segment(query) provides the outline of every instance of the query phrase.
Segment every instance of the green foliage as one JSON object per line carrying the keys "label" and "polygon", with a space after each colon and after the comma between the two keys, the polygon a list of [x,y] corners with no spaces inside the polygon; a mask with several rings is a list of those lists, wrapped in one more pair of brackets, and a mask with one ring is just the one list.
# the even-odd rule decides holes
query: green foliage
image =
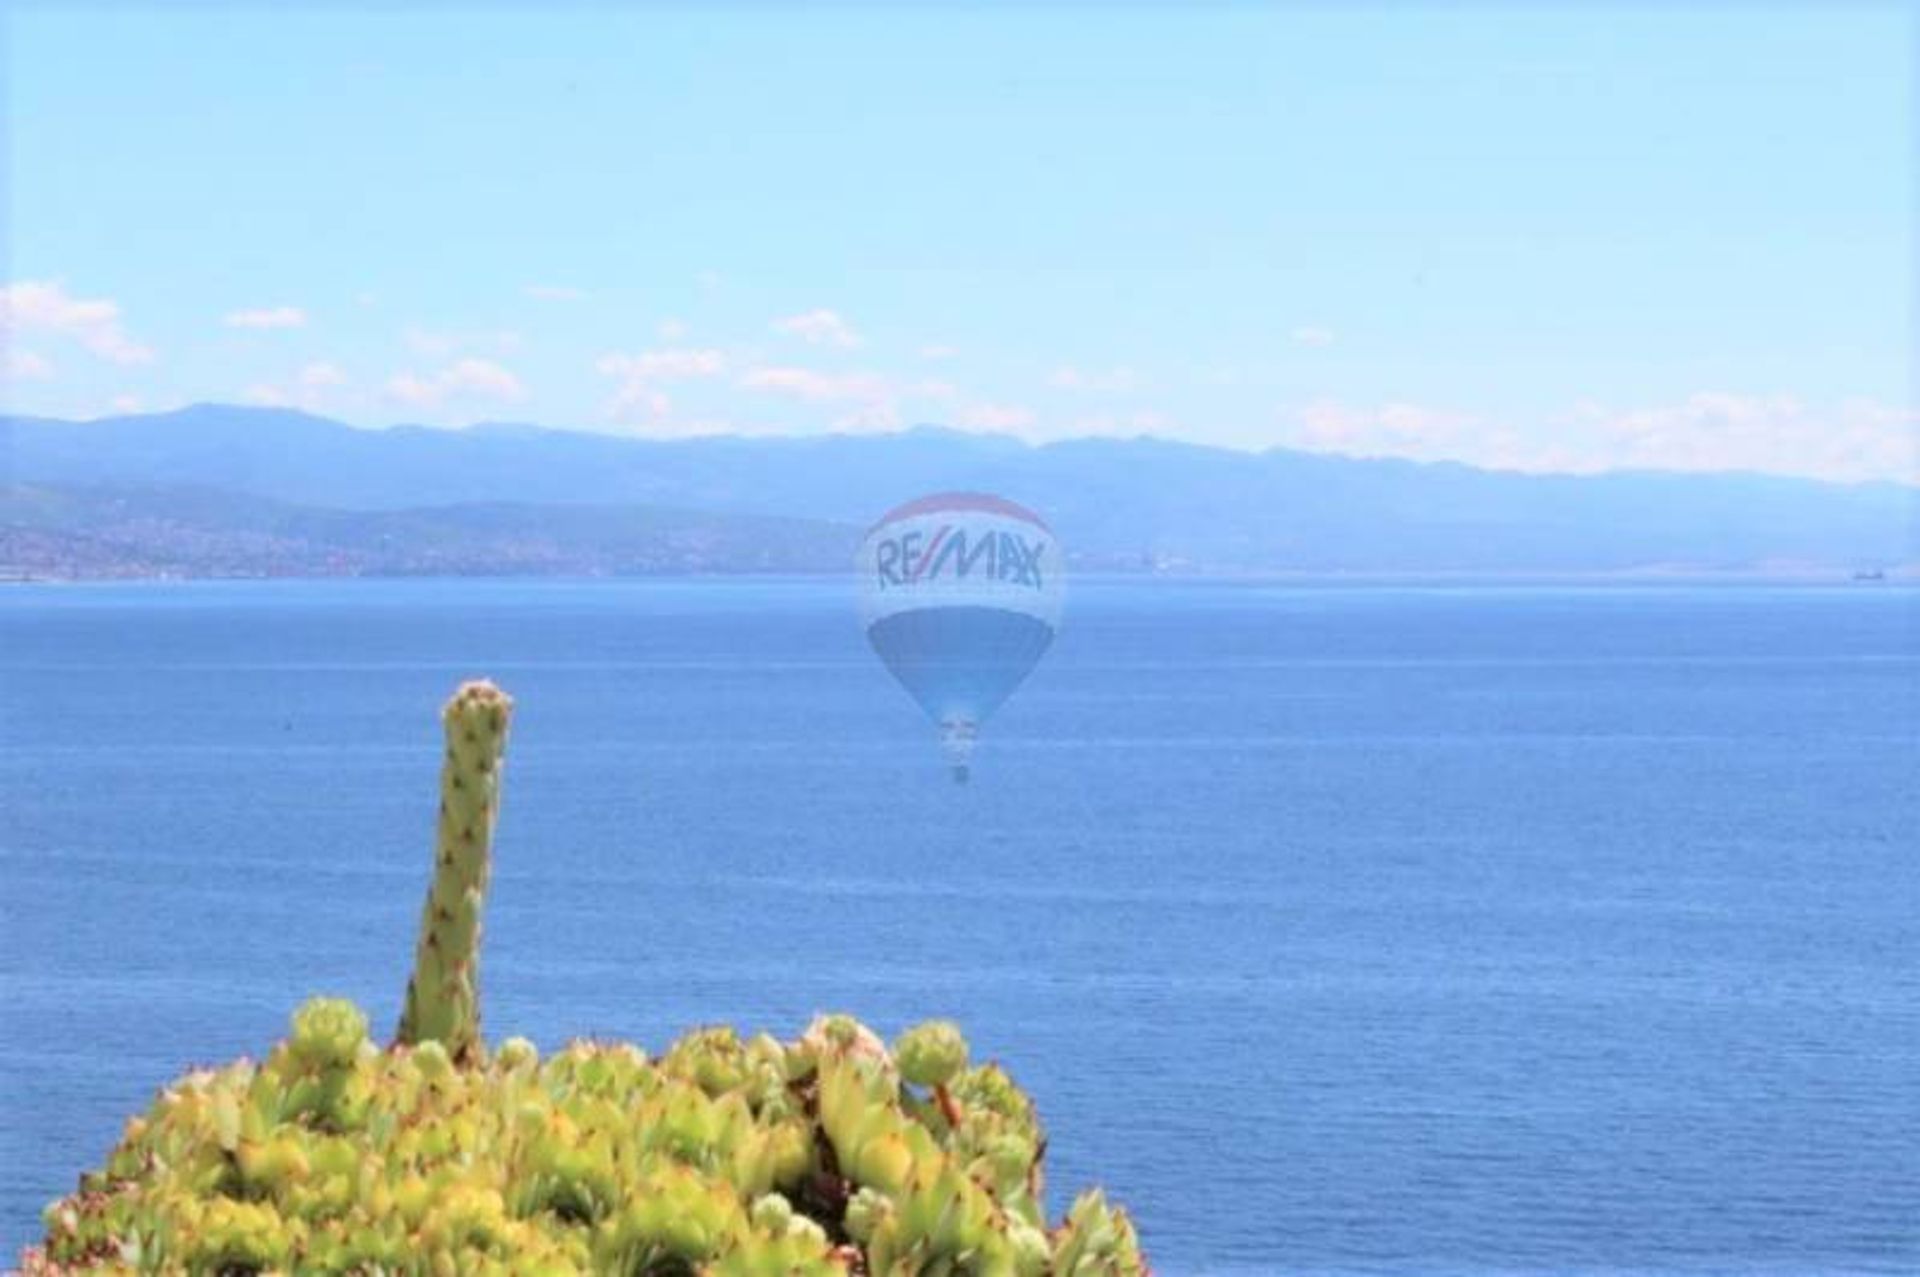
{"label": "green foliage", "polygon": [[[295,1013],[292,1034],[265,1057],[189,1074],[167,1087],[78,1191],[47,1208],[45,1246],[22,1263],[25,1274],[150,1272],[225,1275],[276,1272],[384,1274],[710,1274],[714,1277],[833,1277],[838,1274],[1129,1277],[1146,1272],[1129,1219],[1093,1192],[1078,1199],[1061,1225],[1046,1228],[1040,1170],[1043,1135],[1030,1103],[996,1065],[965,1067],[966,1045],[951,1024],[926,1024],[903,1035],[894,1054],[853,1019],[825,1016],[794,1043],[707,1028],[687,1036],[654,1061],[630,1045],[579,1041],[543,1061],[525,1039],[510,1039],[491,1058],[460,1065],[438,1041],[380,1049],[368,1039],[366,1018],[348,1002],[319,999]],[[943,1105],[922,1089],[932,1078],[949,1096]]]}
{"label": "green foliage", "polygon": [[900,1036],[894,1046],[893,1052],[902,1076],[909,1082],[929,1087],[945,1085],[964,1069],[968,1061],[967,1046],[957,1026],[948,1021],[930,1021]]}

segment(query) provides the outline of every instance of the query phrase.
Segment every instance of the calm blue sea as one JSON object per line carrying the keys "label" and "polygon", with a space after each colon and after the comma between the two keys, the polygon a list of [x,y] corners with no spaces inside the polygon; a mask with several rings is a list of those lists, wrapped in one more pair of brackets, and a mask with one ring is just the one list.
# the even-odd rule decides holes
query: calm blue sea
{"label": "calm blue sea", "polygon": [[0,1252],[11,1253],[157,1085],[192,1064],[261,1050],[309,993],[349,994],[392,1023],[428,865],[440,701],[461,676],[490,674],[519,698],[483,973],[488,1026],[554,1045],[575,1034],[620,1034],[656,1047],[690,1025],[725,1020],[792,1034],[818,1009],[850,1009],[890,1032],[923,1016],[952,1016],[1035,1092],[1052,1132],[1053,1203],[1098,1180],[1131,1206],[1164,1273],[1887,1273],[1920,1271],[1920,594],[1888,587],[1424,588],[1076,583],[1061,642],[984,736],[970,788],[948,782],[930,729],[866,649],[840,583],[432,582],[0,587]]}

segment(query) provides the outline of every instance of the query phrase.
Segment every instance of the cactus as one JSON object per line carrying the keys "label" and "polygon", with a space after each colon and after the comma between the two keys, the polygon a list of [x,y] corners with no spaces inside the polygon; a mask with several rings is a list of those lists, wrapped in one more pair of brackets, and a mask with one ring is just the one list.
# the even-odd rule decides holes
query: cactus
{"label": "cactus", "polygon": [[502,763],[512,702],[489,681],[463,683],[442,711],[447,745],[443,764],[433,875],[423,912],[415,962],[396,1039],[402,1045],[438,1040],[457,1063],[472,1063],[481,1049],[478,991],[478,965],[482,909],[490,875],[492,837],[498,811]]}
{"label": "cactus", "polygon": [[367,1017],[348,1001],[315,998],[293,1014],[290,1035],[263,1058],[189,1073],[166,1088],[76,1191],[46,1208],[44,1241],[21,1258],[23,1277],[109,1273],[593,1274],[723,1277],[1144,1277],[1147,1271],[1131,1221],[1093,1191],[1049,1229],[1040,1167],[1046,1140],[1032,1104],[997,1064],[974,1064],[956,1026],[935,1021],[907,1030],[892,1047],[848,1015],[820,1016],[794,1041],[712,1027],[690,1033],[655,1059],[630,1044],[577,1041],[543,1060],[531,1041],[511,1037],[489,1059],[478,1037],[477,946],[509,700],[489,684],[466,684],[447,707],[448,753],[435,873],[398,1040],[383,1050],[369,1039]]}

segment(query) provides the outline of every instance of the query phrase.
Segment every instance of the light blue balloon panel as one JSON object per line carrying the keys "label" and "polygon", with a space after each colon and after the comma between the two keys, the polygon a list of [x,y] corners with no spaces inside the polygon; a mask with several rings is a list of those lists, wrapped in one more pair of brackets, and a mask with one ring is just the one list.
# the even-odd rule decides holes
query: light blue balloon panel
{"label": "light blue balloon panel", "polygon": [[1059,621],[1063,584],[1063,558],[1052,532],[1036,514],[1015,503],[987,494],[956,492],[926,496],[893,509],[870,530],[858,553],[862,609],[868,639],[887,667],[940,729],[943,748],[957,782],[968,779],[972,749],[980,727],[1021,684],[1053,641]]}

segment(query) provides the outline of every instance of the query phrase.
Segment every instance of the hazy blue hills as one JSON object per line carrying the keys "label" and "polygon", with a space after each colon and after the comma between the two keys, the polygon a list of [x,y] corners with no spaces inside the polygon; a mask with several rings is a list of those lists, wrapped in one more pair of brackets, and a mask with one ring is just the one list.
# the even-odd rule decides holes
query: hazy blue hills
{"label": "hazy blue hills", "polygon": [[159,484],[121,485],[13,484],[0,491],[0,567],[17,576],[91,578],[230,576],[556,574],[593,576],[714,572],[792,573],[846,570],[860,535],[860,529],[817,521],[618,506],[476,503],[418,509],[369,511],[320,509],[216,489]]}
{"label": "hazy blue hills", "polygon": [[842,566],[858,530],[893,504],[930,489],[967,488],[1000,492],[1044,512],[1082,566],[1129,570],[1532,573],[1781,571],[1844,574],[1913,564],[1916,489],[1894,484],[1847,485],[1739,474],[1543,476],[1274,450],[1255,454],[1148,439],[1091,438],[1043,445],[927,427],[896,434],[642,440],[502,423],[452,431],[406,426],[366,431],[295,411],[204,404],[175,412],[77,423],[0,417],[6,495],[0,503],[0,566],[20,567],[22,536],[140,545],[162,535],[190,543],[274,544],[292,571],[554,571],[829,570]]}

